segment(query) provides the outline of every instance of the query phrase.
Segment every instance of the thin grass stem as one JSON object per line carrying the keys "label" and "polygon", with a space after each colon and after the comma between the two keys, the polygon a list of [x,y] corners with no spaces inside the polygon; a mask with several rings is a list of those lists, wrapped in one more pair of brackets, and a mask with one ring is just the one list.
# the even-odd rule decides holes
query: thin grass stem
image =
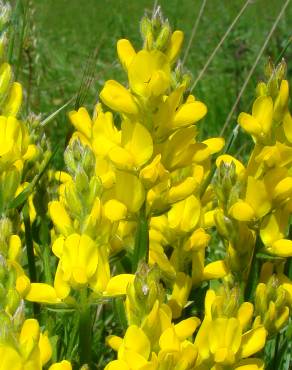
{"label": "thin grass stem", "polygon": [[247,0],[228,28],[219,42],[208,58],[207,61],[197,77],[193,84],[191,88],[191,91],[195,88],[197,84],[203,76],[207,69],[209,65],[228,36],[245,10],[248,6],[250,4],[251,0]]}
{"label": "thin grass stem", "polygon": [[196,32],[200,21],[203,14],[204,9],[206,5],[207,0],[203,0],[195,23],[193,27],[189,41],[184,54],[182,61],[182,65],[184,65],[188,56],[191,46],[195,37]]}

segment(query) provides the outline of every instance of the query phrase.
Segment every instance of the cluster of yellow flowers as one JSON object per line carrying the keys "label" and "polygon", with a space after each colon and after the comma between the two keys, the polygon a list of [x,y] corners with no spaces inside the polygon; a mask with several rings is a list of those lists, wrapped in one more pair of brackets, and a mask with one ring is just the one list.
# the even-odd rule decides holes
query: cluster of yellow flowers
{"label": "cluster of yellow flowers", "polygon": [[[249,370],[264,369],[262,352],[267,341],[276,336],[288,323],[292,306],[292,283],[287,276],[288,258],[292,256],[292,241],[287,237],[292,206],[292,119],[288,109],[289,91],[284,62],[267,68],[267,83],[259,83],[251,114],[241,113],[238,118],[239,125],[252,136],[254,147],[245,165],[229,154],[215,155],[224,149],[225,139],[217,137],[200,142],[196,125],[207,113],[207,107],[189,92],[190,77],[177,62],[183,41],[183,32],[172,30],[157,12],[152,19],[142,18],[141,27],[144,42],[143,49],[137,52],[127,39],[119,40],[117,44],[118,57],[128,79],[126,87],[112,79],[105,83],[92,117],[84,107],[68,113],[75,130],[64,153],[66,170],[53,173],[58,185],[55,197],[48,205],[48,213],[53,225],[51,232],[52,250],[57,262],[53,282],[37,282],[27,276],[21,265],[21,241],[22,225],[11,205],[16,197],[27,185],[23,171],[26,162],[34,160],[39,149],[34,142],[30,127],[16,118],[22,99],[21,85],[13,81],[11,66],[3,61],[0,67],[0,298],[0,370],[41,370],[51,359],[53,350],[47,332],[42,332],[36,319],[24,319],[24,300],[74,310],[80,314],[79,365],[91,364],[92,307],[121,295],[128,326],[123,336],[109,335],[106,343],[117,352],[117,358],[106,365],[106,370]],[[221,259],[209,261],[207,257],[211,237],[220,236]],[[50,365],[49,370],[71,370],[72,366],[67,360]],[[204,291],[205,307],[194,313],[193,306],[200,298],[195,293]],[[38,216],[31,197],[29,201],[31,221]],[[132,263],[127,270],[122,268],[120,262],[126,256]],[[1,20],[5,18],[7,9],[3,7]]]}
{"label": "cluster of yellow flowers", "polygon": [[[35,160],[39,149],[33,142],[33,134],[29,129],[29,125],[17,118],[22,102],[22,87],[20,83],[14,81],[12,66],[6,62],[7,44],[7,37],[6,30],[11,10],[9,5],[0,3],[0,29],[1,33],[0,46],[0,360],[0,370],[10,369],[15,370],[38,370],[49,361],[52,355],[52,348],[46,332],[41,331],[37,319],[25,319],[25,311],[23,297],[23,280],[28,280],[21,265],[23,261],[23,254],[21,238],[21,224],[17,210],[13,205],[14,200],[28,184],[25,180],[25,168],[31,160]],[[49,370],[71,370],[70,362],[64,361],[61,363],[52,365]]]}

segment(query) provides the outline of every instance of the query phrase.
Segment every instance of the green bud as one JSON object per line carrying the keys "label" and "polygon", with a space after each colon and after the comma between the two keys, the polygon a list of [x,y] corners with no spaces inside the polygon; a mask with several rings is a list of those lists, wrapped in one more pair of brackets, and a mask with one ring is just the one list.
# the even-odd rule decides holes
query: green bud
{"label": "green bud", "polygon": [[3,62],[4,58],[5,60],[5,55],[7,42],[7,38],[6,33],[3,33],[0,37],[0,62]]}
{"label": "green bud", "polygon": [[221,235],[228,240],[229,240],[231,236],[234,232],[234,224],[233,220],[226,216],[224,214],[222,211],[219,211],[215,213],[214,218],[216,225],[218,231],[220,235]]}
{"label": "green bud", "polygon": [[12,167],[12,168],[2,173],[0,180],[0,188],[1,190],[3,203],[7,205],[14,197],[17,189],[20,183],[20,174],[18,170],[14,167]]}
{"label": "green bud", "polygon": [[140,23],[140,30],[144,44],[144,48],[148,50],[151,50],[153,46],[153,36],[152,25],[151,21],[147,16],[143,17]]}
{"label": "green bud", "polygon": [[278,310],[287,304],[287,294],[286,290],[279,286],[277,290],[276,295],[275,305]]}
{"label": "green bud", "polygon": [[2,63],[1,67],[0,68],[0,104],[1,106],[7,97],[8,96],[10,87],[13,81],[13,77],[12,70],[11,66],[7,63]]}
{"label": "green bud", "polygon": [[85,200],[89,209],[91,207],[96,197],[100,197],[103,189],[102,186],[102,184],[99,178],[95,176],[92,176],[89,183],[88,193]]}
{"label": "green bud", "polygon": [[275,73],[276,75],[277,80],[278,78],[279,83],[285,78],[287,71],[287,65],[284,59],[282,59],[280,63],[277,65]]}
{"label": "green bud", "polygon": [[163,51],[167,48],[168,45],[171,32],[171,30],[168,22],[165,22],[163,25],[161,30],[155,42],[155,49],[157,49]]}
{"label": "green bud", "polygon": [[5,283],[5,281],[7,274],[7,267],[5,258],[3,257],[1,253],[0,254],[0,283],[3,284]]}
{"label": "green bud", "polygon": [[77,192],[76,185],[70,182],[65,185],[65,196],[66,202],[71,213],[74,217],[78,219],[82,216],[83,212],[83,206],[79,195]]}
{"label": "green bud", "polygon": [[256,313],[260,315],[263,318],[265,315],[266,314],[268,305],[266,291],[266,285],[263,283],[259,283],[256,289],[255,298],[255,309]]}
{"label": "green bud", "polygon": [[21,300],[19,305],[14,313],[13,318],[13,322],[14,328],[19,329],[22,325],[24,321],[25,317],[25,307],[24,302],[25,301]]}
{"label": "green bud", "polygon": [[166,353],[162,353],[161,359],[161,363],[159,367],[159,370],[173,370],[176,366],[175,362],[174,355],[173,353],[165,352]]}
{"label": "green bud", "polygon": [[14,289],[13,288],[8,290],[6,301],[8,311],[13,315],[16,311],[19,305],[20,305],[21,299],[18,292]]}
{"label": "green bud", "polygon": [[89,179],[86,173],[82,167],[78,167],[76,172],[75,179],[76,188],[77,192],[83,193],[85,191],[87,192],[89,185]]}
{"label": "green bud", "polygon": [[275,70],[275,66],[271,58],[268,58],[268,60],[264,68],[264,72],[266,77],[269,79],[273,74]]}
{"label": "green bud", "polygon": [[277,289],[279,286],[279,281],[276,275],[272,275],[269,280],[267,284],[266,295],[267,293],[268,300],[271,300],[276,301],[277,297]]}
{"label": "green bud", "polygon": [[262,82],[258,83],[258,84],[256,88],[256,96],[258,97],[262,96],[266,96],[268,93],[268,91],[266,83]]}
{"label": "green bud", "polygon": [[228,296],[226,294],[226,298],[224,304],[224,315],[227,317],[234,317],[236,314],[239,307],[239,300],[240,294],[239,289],[235,288],[233,288]]}
{"label": "green bud", "polygon": [[95,171],[95,158],[94,154],[90,148],[88,147],[86,147],[84,151],[84,154],[82,160],[82,166],[84,170],[88,176],[89,177],[93,176]]}
{"label": "green bud", "polygon": [[4,310],[0,310],[0,343],[4,343],[8,340],[9,340],[13,332],[13,328],[11,320],[9,316]]}

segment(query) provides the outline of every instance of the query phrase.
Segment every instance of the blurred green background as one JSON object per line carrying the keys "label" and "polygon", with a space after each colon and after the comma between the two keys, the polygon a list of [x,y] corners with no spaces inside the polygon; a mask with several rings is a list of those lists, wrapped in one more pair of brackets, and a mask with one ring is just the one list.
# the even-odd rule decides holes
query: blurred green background
{"label": "blurred green background", "polygon": [[[31,0],[29,4],[27,42],[27,46],[23,54],[23,69],[21,78],[29,92],[30,109],[37,113],[41,112],[43,117],[53,112],[78,92],[86,66],[94,50],[98,49],[96,61],[92,66],[94,74],[90,89],[83,103],[91,110],[98,98],[98,94],[104,82],[109,78],[115,78],[122,82],[127,78],[117,62],[116,51],[116,41],[120,38],[125,37],[131,40],[137,49],[142,46],[139,30],[139,22],[145,11],[151,13],[154,0]],[[246,77],[272,25],[285,1],[281,0],[253,0],[250,4],[226,40],[195,89],[194,94],[208,105],[208,115],[200,125],[201,137],[218,135]],[[208,0],[185,65],[195,78],[218,43],[231,22],[244,4],[245,0]],[[256,82],[263,77],[263,69],[269,55],[275,60],[291,36],[292,12],[292,4],[290,3],[273,36],[239,104],[229,128],[229,132],[236,122],[236,117],[239,111],[249,109],[253,98]],[[185,48],[188,41],[203,0],[160,0],[160,4],[165,17],[169,19],[173,29],[182,29],[185,33]],[[64,144],[70,128],[65,110],[48,126],[49,133],[54,143]],[[285,57],[288,63],[292,55],[292,45],[285,52]],[[246,137],[239,134],[237,148],[243,145]],[[57,167],[62,166],[62,153],[56,161]],[[290,62],[288,75],[290,78],[292,66]]]}

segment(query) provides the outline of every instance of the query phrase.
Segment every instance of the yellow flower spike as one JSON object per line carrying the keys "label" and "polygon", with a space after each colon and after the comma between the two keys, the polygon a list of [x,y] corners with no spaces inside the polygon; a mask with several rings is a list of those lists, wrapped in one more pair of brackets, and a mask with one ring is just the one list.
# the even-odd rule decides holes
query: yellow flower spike
{"label": "yellow flower spike", "polygon": [[104,213],[107,218],[112,222],[119,221],[125,218],[127,213],[127,209],[125,205],[122,203],[114,199],[107,201],[104,205]]}
{"label": "yellow flower spike", "polygon": [[172,293],[169,299],[168,304],[170,307],[172,311],[173,317],[175,319],[181,316],[182,311],[186,304],[192,287],[192,280],[189,276],[182,272],[178,272],[176,278],[176,280],[173,287]]}
{"label": "yellow flower spike", "polygon": [[126,114],[131,114],[135,115],[138,114],[138,107],[133,97],[129,91],[123,86],[117,82],[113,80],[108,80],[105,84],[100,94],[100,97],[103,103],[113,110]]}
{"label": "yellow flower spike", "polygon": [[89,140],[91,139],[92,133],[92,121],[87,111],[84,107],[82,107],[77,110],[79,111],[73,111],[69,112],[69,118],[74,127],[80,132]]}
{"label": "yellow flower spike", "polygon": [[130,65],[136,53],[130,41],[126,39],[122,39],[117,42],[117,51],[119,59],[122,65],[126,72],[127,72]]}
{"label": "yellow flower spike", "polygon": [[42,365],[44,365],[51,359],[52,355],[52,348],[47,333],[40,333],[39,344],[40,356]]}
{"label": "yellow flower spike", "polygon": [[49,367],[49,370],[72,370],[72,366],[70,362],[65,360],[62,361],[54,364]]}
{"label": "yellow flower spike", "polygon": [[180,52],[184,38],[184,35],[182,31],[178,30],[177,30],[172,33],[168,47],[166,53],[166,55],[171,63],[175,62]]}
{"label": "yellow flower spike", "polygon": [[207,107],[202,102],[196,101],[194,102],[181,105],[175,114],[172,123],[172,127],[175,128],[179,128],[188,126],[197,122],[203,118],[206,115],[207,111]]}
{"label": "yellow flower spike", "polygon": [[115,276],[110,279],[107,285],[106,290],[103,295],[110,296],[117,295],[126,294],[128,285],[133,283],[135,278],[135,275],[131,274],[122,274]]}
{"label": "yellow flower spike", "polygon": [[73,231],[73,226],[70,218],[62,203],[58,201],[54,201],[50,202],[48,207],[50,216],[55,226],[56,226],[60,233],[66,236],[70,235]]}
{"label": "yellow flower spike", "polygon": [[184,232],[188,232],[195,228],[199,221],[201,214],[201,208],[199,200],[193,195],[192,195],[185,199],[181,201],[174,204],[168,214],[169,227],[178,231]]}
{"label": "yellow flower spike", "polygon": [[219,260],[219,261],[212,262],[205,266],[203,272],[203,278],[207,280],[212,279],[217,279],[225,277],[229,272],[229,271],[224,261],[223,260]]}
{"label": "yellow flower spike", "polygon": [[177,324],[175,326],[175,332],[181,342],[188,338],[191,337],[200,324],[202,322],[196,317],[190,317],[186,319],[181,321]]}
{"label": "yellow flower spike", "polygon": [[264,327],[257,327],[257,328],[250,330],[246,332],[242,335],[241,350],[241,358],[246,358],[251,356],[259,351],[264,347],[266,340],[267,333]]}
{"label": "yellow flower spike", "polygon": [[69,281],[73,284],[77,284],[83,285],[89,282],[89,280],[94,274],[96,270],[98,262],[98,254],[97,247],[94,241],[87,235],[72,234],[65,239],[61,259],[60,259],[65,281]]}
{"label": "yellow flower spike", "polygon": [[47,284],[43,283],[32,283],[30,284],[30,288],[29,290],[25,296],[25,298],[27,301],[43,303],[54,304],[60,303],[61,301],[58,297],[55,289],[51,286]]}
{"label": "yellow flower spike", "polygon": [[3,108],[2,113],[5,116],[11,116],[16,117],[20,109],[22,101],[22,95],[23,95],[22,91],[22,87],[20,83],[16,82],[14,82],[11,87],[8,98],[6,100]]}
{"label": "yellow flower spike", "polygon": [[133,92],[140,96],[147,98],[152,97],[150,96],[156,97],[163,94],[168,89],[170,82],[170,65],[165,55],[161,52],[157,50],[148,51],[146,50],[142,50],[135,55],[128,69],[128,75],[130,87]]}
{"label": "yellow flower spike", "polygon": [[[123,171],[116,171],[115,197],[119,201],[125,204],[125,205],[129,211],[134,213],[138,211],[141,207],[145,199],[145,191],[143,186],[140,180],[133,174],[128,173]],[[131,189],[131,192],[128,190]]]}

